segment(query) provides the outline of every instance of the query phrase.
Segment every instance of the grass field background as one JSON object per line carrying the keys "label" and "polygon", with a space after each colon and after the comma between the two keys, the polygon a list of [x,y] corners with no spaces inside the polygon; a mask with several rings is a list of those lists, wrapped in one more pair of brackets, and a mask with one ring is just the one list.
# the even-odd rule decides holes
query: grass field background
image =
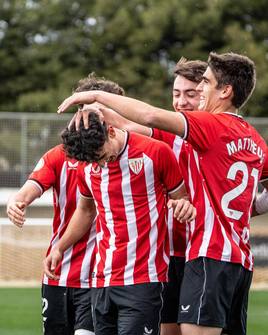
{"label": "grass field background", "polygon": [[[37,288],[0,288],[0,335],[42,335],[41,310],[41,300],[40,296],[41,290]],[[268,335],[268,291],[251,291],[250,296],[248,318],[248,335]]]}

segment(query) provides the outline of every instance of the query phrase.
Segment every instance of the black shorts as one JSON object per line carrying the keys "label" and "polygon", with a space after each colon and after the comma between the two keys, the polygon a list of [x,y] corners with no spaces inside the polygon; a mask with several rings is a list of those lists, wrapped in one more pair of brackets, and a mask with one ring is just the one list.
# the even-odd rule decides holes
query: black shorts
{"label": "black shorts", "polygon": [[171,256],[170,261],[168,275],[168,282],[165,286],[163,293],[163,307],[161,317],[161,323],[177,323],[179,304],[179,300],[181,284],[182,282],[185,262],[185,258],[181,257]]}
{"label": "black shorts", "polygon": [[92,288],[92,305],[95,333],[97,335],[140,335],[142,334],[159,335],[160,317],[162,306],[162,299],[163,283],[146,283],[144,284],[139,284],[123,286],[113,286],[102,288]]}
{"label": "black shorts", "polygon": [[248,294],[252,279],[252,272],[245,269],[242,265],[228,262],[214,260],[207,258],[201,257],[185,264],[184,275],[181,288],[179,313],[178,314],[178,323],[188,323],[214,327],[223,328],[225,334],[242,335],[246,335],[247,308],[248,304]]}
{"label": "black shorts", "polygon": [[42,310],[44,335],[70,335],[74,334],[74,331],[78,329],[83,329],[93,331],[93,323],[91,309],[91,289],[77,288],[71,288],[48,285],[42,284],[42,301],[43,305]]}

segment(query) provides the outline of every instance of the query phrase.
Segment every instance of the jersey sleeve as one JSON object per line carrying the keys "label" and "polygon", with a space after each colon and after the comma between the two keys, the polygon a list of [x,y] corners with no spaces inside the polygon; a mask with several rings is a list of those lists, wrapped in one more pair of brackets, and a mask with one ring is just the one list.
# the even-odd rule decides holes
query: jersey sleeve
{"label": "jersey sleeve", "polygon": [[220,127],[219,129],[219,124],[216,119],[211,113],[199,111],[194,112],[183,112],[182,114],[186,120],[185,127],[185,133],[183,139],[187,140],[191,144],[195,150],[200,151],[205,151],[209,149],[211,145],[215,143],[219,137]]}
{"label": "jersey sleeve", "polygon": [[151,137],[154,139],[165,142],[166,143],[172,148],[174,140],[176,136],[176,135],[166,131],[155,128],[153,128]]}
{"label": "jersey sleeve", "polygon": [[268,179],[268,148],[266,148],[266,152],[264,164],[260,180],[261,182],[263,181],[267,181]]}
{"label": "jersey sleeve", "polygon": [[50,150],[42,156],[36,165],[29,177],[28,180],[34,182],[40,188],[42,193],[54,185],[55,185],[56,181],[56,173],[57,165],[60,164],[59,161],[59,155],[57,154],[58,150]]}
{"label": "jersey sleeve", "polygon": [[86,171],[87,165],[84,163],[79,163],[77,173],[77,180],[80,193],[81,196],[90,199],[94,198],[93,197],[89,188],[86,181]]}
{"label": "jersey sleeve", "polygon": [[182,186],[184,182],[183,181],[182,175],[180,171],[179,165],[175,156],[173,152],[170,147],[166,144],[161,142],[162,143],[159,142],[159,143],[158,165],[160,173],[160,177],[163,183],[166,188],[168,193],[172,193],[177,190]]}

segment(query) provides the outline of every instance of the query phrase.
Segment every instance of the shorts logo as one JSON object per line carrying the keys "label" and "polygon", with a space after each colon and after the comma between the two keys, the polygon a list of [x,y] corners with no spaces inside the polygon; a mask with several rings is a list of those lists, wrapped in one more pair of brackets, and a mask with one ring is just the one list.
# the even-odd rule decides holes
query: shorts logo
{"label": "shorts logo", "polygon": [[185,305],[181,305],[181,313],[188,313],[190,306],[191,305],[183,306]]}
{"label": "shorts logo", "polygon": [[139,174],[143,166],[143,158],[133,158],[135,159],[130,159],[128,160],[130,169],[133,170],[131,171],[137,175]]}
{"label": "shorts logo", "polygon": [[153,330],[154,329],[148,329],[145,325],[144,330],[144,331],[143,335],[147,335],[152,334]]}
{"label": "shorts logo", "polygon": [[78,165],[78,162],[73,163],[69,161],[68,160],[68,165],[69,169],[77,169]]}

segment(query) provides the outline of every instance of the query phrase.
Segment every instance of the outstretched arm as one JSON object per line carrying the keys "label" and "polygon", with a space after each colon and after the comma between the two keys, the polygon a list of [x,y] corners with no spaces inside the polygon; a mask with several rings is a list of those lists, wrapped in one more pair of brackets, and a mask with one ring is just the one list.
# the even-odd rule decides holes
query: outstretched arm
{"label": "outstretched arm", "polygon": [[75,93],[71,96],[63,101],[63,102],[58,108],[58,113],[62,113],[72,105],[83,104],[89,104],[96,101],[115,111],[127,119],[147,127],[162,129],[171,132],[180,136],[184,136],[185,128],[185,118],[179,113],[175,113],[164,110],[135,99],[106,92],[100,91],[88,91],[84,92]]}
{"label": "outstretched arm", "polygon": [[51,252],[45,259],[43,263],[44,271],[50,279],[58,280],[60,278],[55,274],[55,270],[58,264],[61,260],[63,256],[64,251],[68,249],[72,245],[81,239],[85,234],[91,227],[96,215],[96,210],[94,200],[81,197],[79,201],[76,209],[71,219],[65,232],[58,242],[54,246]]}
{"label": "outstretched arm", "polygon": [[123,117],[111,109],[104,106],[98,103],[91,104],[85,104],[82,108],[77,111],[72,119],[69,124],[68,129],[75,123],[76,130],[79,131],[79,127],[81,119],[83,119],[83,123],[86,129],[89,127],[88,120],[88,116],[90,112],[94,112],[98,114],[100,118],[106,121],[106,123],[111,125],[116,128],[138,133],[142,134],[146,136],[151,136],[152,131],[151,128],[144,126],[129,120]]}
{"label": "outstretched arm", "polygon": [[22,227],[25,221],[26,208],[36,199],[40,197],[41,195],[41,191],[39,187],[32,182],[30,181],[26,181],[26,182],[18,192],[14,195],[9,198],[7,205],[7,215],[10,221],[14,223],[17,227]]}

